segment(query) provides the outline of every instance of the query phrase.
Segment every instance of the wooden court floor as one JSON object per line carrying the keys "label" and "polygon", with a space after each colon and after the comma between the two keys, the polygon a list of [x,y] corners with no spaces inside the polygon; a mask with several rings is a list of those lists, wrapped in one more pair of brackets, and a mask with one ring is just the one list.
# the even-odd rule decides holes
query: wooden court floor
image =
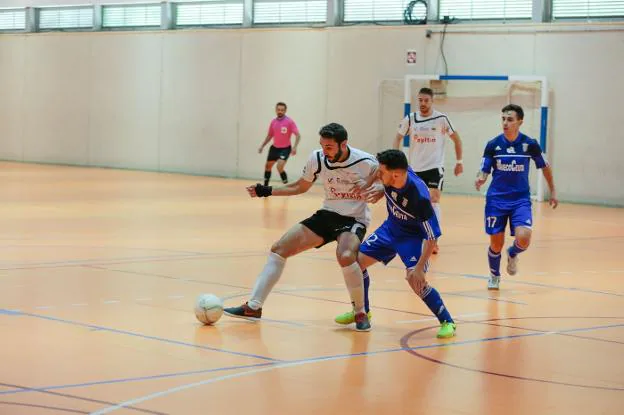
{"label": "wooden court floor", "polygon": [[[227,306],[243,302],[263,264],[270,244],[291,225],[311,214],[321,203],[321,190],[293,198],[249,199],[244,189],[246,181],[141,172],[4,163],[0,165],[0,357],[0,414],[441,414],[624,414],[624,210],[566,204],[553,211],[542,204],[535,206],[534,245],[522,255],[516,277],[504,277],[500,292],[487,292],[487,238],[482,229],[482,198],[444,195],[441,249],[429,276],[459,324],[456,339],[436,340],[436,323],[423,303],[408,289],[400,262],[371,268],[372,332],[362,334],[333,324],[333,316],[349,309],[348,295],[331,246],[289,259],[282,279],[264,306],[265,319],[260,324],[223,317],[215,326],[200,326],[192,311],[196,295],[212,292],[224,298]],[[374,227],[386,217],[383,204],[374,205]]]}

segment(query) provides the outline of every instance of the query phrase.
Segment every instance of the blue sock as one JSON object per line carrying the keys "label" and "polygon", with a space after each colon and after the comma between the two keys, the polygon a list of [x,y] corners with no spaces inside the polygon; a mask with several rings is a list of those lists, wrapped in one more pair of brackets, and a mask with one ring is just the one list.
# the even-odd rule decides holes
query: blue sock
{"label": "blue sock", "polygon": [[364,278],[363,285],[364,283],[364,288],[365,312],[369,312],[370,311],[369,298],[369,294],[370,278],[367,270],[364,270],[363,273]]}
{"label": "blue sock", "polygon": [[526,249],[521,248],[518,244],[517,241],[514,241],[514,244],[510,247],[508,248],[508,252],[510,257],[513,258],[517,255],[525,251]]}
{"label": "blue sock", "polygon": [[454,321],[451,316],[449,312],[446,308],[442,300],[438,291],[434,288],[428,285],[423,292],[422,297],[423,300],[427,306],[433,313],[438,319],[440,323],[446,322],[453,323]]}
{"label": "blue sock", "polygon": [[488,248],[488,258],[490,270],[491,275],[500,276],[500,272],[501,254],[500,252],[497,253],[493,251],[490,246],[490,248]]}

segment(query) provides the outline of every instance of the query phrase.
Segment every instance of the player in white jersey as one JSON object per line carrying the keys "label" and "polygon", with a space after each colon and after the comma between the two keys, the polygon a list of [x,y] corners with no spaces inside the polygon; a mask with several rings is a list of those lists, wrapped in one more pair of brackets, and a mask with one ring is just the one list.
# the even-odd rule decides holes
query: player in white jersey
{"label": "player in white jersey", "polygon": [[[446,136],[453,140],[455,146],[456,164],[453,173],[457,176],[463,173],[462,148],[462,142],[457,132],[453,128],[447,115],[433,109],[433,91],[429,88],[421,88],[418,95],[418,101],[419,111],[408,114],[401,122],[394,141],[394,148],[399,149],[404,136],[409,135],[410,142],[409,151],[409,157],[410,166],[416,173],[428,186],[431,200],[437,219],[441,224],[441,212],[439,204],[443,188],[444,168],[444,159]],[[438,252],[436,247],[434,253]]]}
{"label": "player in white jersey", "polygon": [[363,190],[368,188],[377,178],[378,163],[375,157],[363,151],[347,146],[348,133],[341,124],[331,123],[321,128],[319,133],[321,149],[315,151],[311,154],[299,180],[285,186],[275,188],[259,184],[246,188],[251,197],[284,196],[297,195],[308,191],[316,180],[320,179],[324,185],[325,199],[322,208],[308,218],[293,226],[272,247],[266,265],[257,278],[249,301],[238,307],[225,308],[224,312],[229,316],[250,319],[261,319],[263,304],[282,274],[287,258],[312,248],[318,248],[330,242],[337,241],[336,256],[342,271],[354,308],[354,317],[357,331],[367,331],[371,328],[364,306],[363,274],[356,260],[359,246],[366,233],[366,229],[370,222],[370,211]]}

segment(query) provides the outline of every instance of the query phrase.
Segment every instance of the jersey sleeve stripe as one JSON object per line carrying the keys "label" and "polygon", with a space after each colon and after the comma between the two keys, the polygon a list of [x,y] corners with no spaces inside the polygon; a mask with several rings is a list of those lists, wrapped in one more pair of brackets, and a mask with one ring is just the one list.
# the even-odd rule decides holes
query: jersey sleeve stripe
{"label": "jersey sleeve stripe", "polygon": [[430,224],[428,220],[426,221],[424,221],[423,224],[427,234],[427,239],[431,240],[434,239],[435,239],[435,235]]}

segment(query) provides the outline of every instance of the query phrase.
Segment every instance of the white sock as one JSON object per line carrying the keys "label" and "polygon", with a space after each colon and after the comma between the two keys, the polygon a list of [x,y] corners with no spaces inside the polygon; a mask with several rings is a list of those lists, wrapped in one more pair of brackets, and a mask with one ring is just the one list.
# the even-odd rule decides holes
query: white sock
{"label": "white sock", "polygon": [[437,219],[440,226],[441,228],[441,211],[440,204],[438,203],[432,203],[433,208]]}
{"label": "white sock", "polygon": [[356,313],[364,312],[364,297],[363,274],[358,263],[357,262],[342,268],[346,286],[348,290]]}
{"label": "white sock", "polygon": [[280,278],[286,262],[286,259],[275,253],[271,252],[268,258],[264,268],[256,280],[252,293],[251,298],[248,302],[249,307],[255,310],[260,309],[276,283]]}

